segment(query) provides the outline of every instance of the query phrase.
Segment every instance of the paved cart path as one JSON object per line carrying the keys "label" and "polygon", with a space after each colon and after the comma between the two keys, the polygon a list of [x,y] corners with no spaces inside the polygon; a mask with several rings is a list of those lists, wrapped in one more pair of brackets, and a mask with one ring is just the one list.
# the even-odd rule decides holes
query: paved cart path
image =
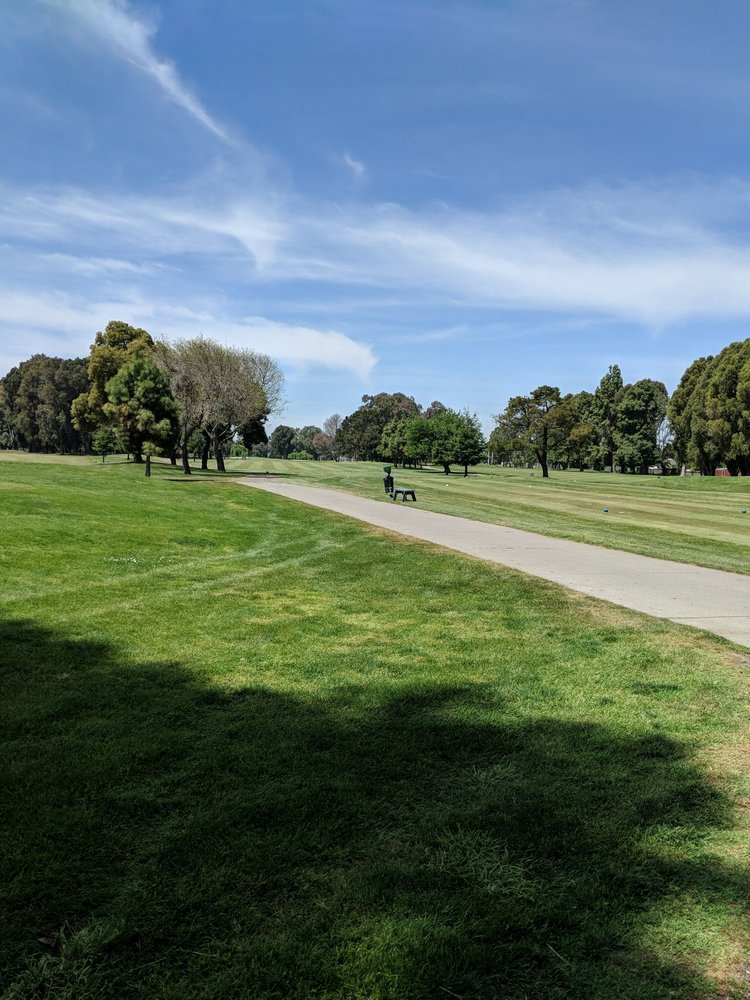
{"label": "paved cart path", "polygon": [[625,607],[715,633],[750,648],[750,576],[667,561],[567,540],[554,538],[512,528],[424,510],[412,503],[376,501],[334,490],[292,483],[269,476],[238,479],[239,483],[364,521],[370,524],[503,565]]}

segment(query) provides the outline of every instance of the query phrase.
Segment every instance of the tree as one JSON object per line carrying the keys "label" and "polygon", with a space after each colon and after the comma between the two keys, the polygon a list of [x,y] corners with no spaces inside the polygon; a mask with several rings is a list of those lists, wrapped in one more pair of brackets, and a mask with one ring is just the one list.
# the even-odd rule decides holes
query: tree
{"label": "tree", "polygon": [[464,477],[468,477],[468,465],[478,465],[484,457],[485,442],[481,424],[476,414],[471,415],[468,411],[464,410],[456,415],[452,456],[454,461],[464,466]]}
{"label": "tree", "polygon": [[624,390],[622,375],[619,366],[613,364],[603,377],[594,393],[591,409],[591,414],[596,424],[600,437],[601,457],[605,459],[611,471],[615,472],[615,455],[617,448],[616,436],[618,407]]}
{"label": "tree", "polygon": [[337,436],[342,422],[339,414],[335,413],[326,419],[323,424],[323,429],[314,438],[313,443],[316,453],[319,457],[332,459],[337,462],[339,457],[338,451]]}
{"label": "tree", "polygon": [[713,475],[714,469],[711,460],[699,445],[700,434],[697,424],[705,404],[703,378],[707,368],[713,360],[712,356],[697,358],[685,371],[669,402],[667,414],[673,434],[673,446],[678,463],[682,466],[695,459],[702,473]]}
{"label": "tree", "polygon": [[114,428],[109,425],[103,425],[95,431],[92,438],[92,451],[97,454],[101,454],[103,464],[107,455],[115,453],[118,447],[118,436]]}
{"label": "tree", "polygon": [[491,432],[487,444],[490,464],[509,461],[515,457],[513,442],[506,438],[503,428],[498,424]]}
{"label": "tree", "polygon": [[202,424],[205,410],[201,374],[202,353],[199,341],[180,339],[171,344],[159,341],[155,346],[155,360],[169,380],[170,391],[178,406],[178,435],[183,471],[187,476],[191,474],[189,455],[189,443],[193,434]]}
{"label": "tree", "polygon": [[10,370],[0,382],[0,407],[5,438],[9,445],[34,451],[66,453],[84,451],[88,446],[88,435],[75,428],[71,419],[71,404],[80,393],[89,387],[85,360],[53,358],[39,353]]}
{"label": "tree", "polygon": [[599,437],[592,412],[594,395],[586,391],[566,396],[561,400],[560,423],[564,438],[557,447],[558,458],[563,458],[568,467],[575,466],[581,470],[588,464],[596,461]]}
{"label": "tree", "polygon": [[285,459],[293,450],[293,446],[296,432],[295,428],[285,425],[278,425],[273,431],[269,440],[270,455],[274,458],[280,458]]}
{"label": "tree", "polygon": [[383,392],[376,395],[363,395],[361,406],[343,420],[336,436],[336,442],[342,453],[354,458],[365,460],[377,460],[382,458],[381,445],[383,430],[390,421],[401,416],[416,416],[420,411],[420,407],[413,398],[399,392],[391,394]]}
{"label": "tree", "polygon": [[413,462],[421,465],[431,460],[434,437],[434,430],[431,420],[423,416],[417,416],[408,420],[405,430],[405,456]]}
{"label": "tree", "polygon": [[666,415],[668,399],[667,391],[664,384],[647,378],[625,387],[618,403],[614,438],[619,459],[623,467],[629,468],[633,472],[637,470],[642,474],[647,474],[649,465],[653,463],[657,456],[657,432],[660,424]]}
{"label": "tree", "polygon": [[392,419],[385,427],[381,436],[380,451],[385,460],[397,467],[401,463],[405,463],[407,456],[407,429],[410,423],[409,418],[404,416]]}
{"label": "tree", "polygon": [[[261,419],[270,412],[270,404],[260,380],[265,379],[270,391],[278,394],[278,379],[284,380],[277,365],[266,355],[259,355],[254,352],[227,347],[205,338],[198,338],[194,341],[193,356],[198,366],[197,377],[198,391],[202,401],[202,417],[201,426],[206,442],[212,447],[218,471],[226,472],[223,451],[225,445],[232,440],[237,428]],[[275,368],[277,374],[276,383],[271,377]]]}
{"label": "tree", "polygon": [[267,445],[268,438],[265,426],[265,419],[267,419],[267,414],[264,417],[249,421],[245,423],[238,428],[237,432],[246,450],[249,452],[257,445]]}
{"label": "tree", "polygon": [[315,446],[315,438],[323,432],[319,427],[312,425],[308,425],[296,431],[293,446],[293,450],[299,452],[305,452],[312,458],[317,459],[318,455]]}
{"label": "tree", "polygon": [[532,451],[541,467],[544,479],[549,476],[548,468],[550,451],[564,439],[566,423],[558,421],[559,414],[557,412],[561,402],[560,390],[556,387],[546,385],[535,388],[529,396],[517,396],[510,399],[503,413],[495,417],[497,423],[503,437],[517,447]]}
{"label": "tree", "polygon": [[708,422],[708,435],[714,451],[721,456],[731,475],[750,476],[750,339],[729,344],[715,357],[706,371],[705,390],[705,411]]}
{"label": "tree", "polygon": [[137,357],[118,369],[118,373],[106,383],[105,389],[108,401],[103,405],[104,418],[120,426],[128,450],[139,456],[146,442],[153,446],[166,445],[170,440],[174,440],[178,432],[178,408],[171,394],[167,377],[154,361],[146,357]]}
{"label": "tree", "polygon": [[[82,432],[92,433],[109,419],[104,408],[109,401],[105,386],[117,373],[121,367],[136,358],[152,355],[153,341],[148,332],[140,328],[135,328],[121,321],[110,321],[103,332],[97,332],[94,343],[91,347],[87,369],[90,387],[73,401],[71,409],[73,425]],[[134,456],[136,463],[142,460],[139,450]]]}

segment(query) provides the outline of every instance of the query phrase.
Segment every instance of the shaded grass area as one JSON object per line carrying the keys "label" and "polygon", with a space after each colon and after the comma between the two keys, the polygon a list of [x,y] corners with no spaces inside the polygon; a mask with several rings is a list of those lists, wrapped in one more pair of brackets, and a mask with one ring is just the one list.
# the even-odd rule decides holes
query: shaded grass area
{"label": "shaded grass area", "polygon": [[465,997],[640,998],[747,996],[750,946],[746,844],[747,665],[723,643],[611,608],[524,577],[417,545],[271,496],[211,480],[178,487],[164,467],[147,483],[138,470],[19,466],[6,466],[0,508],[11,537],[0,555],[0,656],[4,744],[3,915],[0,926],[3,998],[198,997],[400,998]]}
{"label": "shaded grass area", "polygon": [[[538,469],[532,477],[527,470],[480,466],[466,480],[461,473],[445,476],[440,469],[394,470],[397,485],[414,486],[420,507],[427,509],[656,557],[750,574],[750,512],[750,486],[745,478],[649,477],[574,471],[551,472],[549,480],[542,479]],[[382,486],[383,468],[379,463],[311,462],[253,459],[229,463],[232,470],[256,472],[266,470],[297,481],[340,489],[387,502]]]}

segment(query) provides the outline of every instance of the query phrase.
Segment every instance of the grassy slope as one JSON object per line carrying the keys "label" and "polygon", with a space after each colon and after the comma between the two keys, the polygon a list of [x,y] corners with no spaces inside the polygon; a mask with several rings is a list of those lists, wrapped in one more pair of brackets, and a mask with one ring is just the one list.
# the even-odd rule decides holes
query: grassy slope
{"label": "grassy slope", "polygon": [[[574,472],[554,472],[544,481],[538,471],[530,478],[528,471],[485,467],[474,469],[467,480],[459,473],[446,477],[440,470],[394,470],[397,484],[414,486],[423,508],[653,556],[750,574],[750,513],[742,515],[742,508],[750,509],[750,483],[744,479],[646,477]],[[382,486],[382,466],[376,463],[295,462],[254,459],[230,464],[234,470],[258,471],[266,469],[288,477],[345,490],[386,501]]]}
{"label": "grassy slope", "polygon": [[645,1000],[746,995],[749,951],[746,794],[748,666],[726,645],[502,571],[215,479],[184,481],[163,467],[150,482],[133,466],[6,463],[0,479],[0,508],[5,540],[0,556],[0,655],[4,743],[0,950],[4,1000],[24,998],[383,998],[483,997]]}

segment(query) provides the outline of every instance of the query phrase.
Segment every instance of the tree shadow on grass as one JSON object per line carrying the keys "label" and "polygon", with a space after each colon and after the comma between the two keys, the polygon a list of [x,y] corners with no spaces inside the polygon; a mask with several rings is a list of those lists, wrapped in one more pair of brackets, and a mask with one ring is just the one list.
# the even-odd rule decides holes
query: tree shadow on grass
{"label": "tree shadow on grass", "polygon": [[648,913],[687,897],[711,907],[741,907],[749,888],[742,875],[700,853],[701,837],[731,822],[729,806],[675,741],[659,736],[633,738],[593,725],[547,720],[528,722],[505,714],[496,688],[443,686],[364,702],[361,689],[307,699],[256,687],[230,691],[202,682],[198,671],[176,663],[127,663],[107,644],[70,639],[28,621],[0,624],[0,656],[6,753],[3,842],[5,896],[0,930],[5,998],[64,998],[419,998],[681,998],[713,996],[712,986],[686,964],[661,959],[644,945],[640,932]]}

